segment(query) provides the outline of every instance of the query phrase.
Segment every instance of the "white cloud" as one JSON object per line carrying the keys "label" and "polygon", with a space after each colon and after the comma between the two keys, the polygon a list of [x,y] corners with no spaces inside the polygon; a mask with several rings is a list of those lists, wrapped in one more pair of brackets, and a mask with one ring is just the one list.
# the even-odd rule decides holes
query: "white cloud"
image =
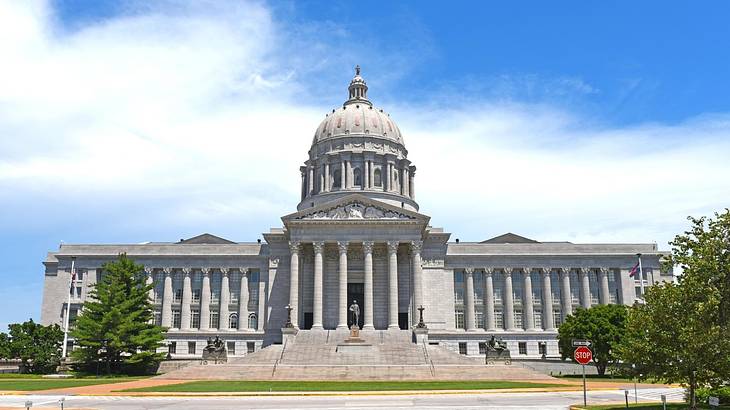
{"label": "white cloud", "polygon": [[[278,217],[294,210],[299,194],[298,167],[305,158],[313,132],[328,107],[313,106],[300,94],[310,89],[306,81],[328,82],[326,64],[345,68],[354,54],[346,47],[347,29],[326,24],[337,35],[333,45],[318,36],[317,28],[307,28],[307,41],[287,36],[287,28],[263,4],[234,2],[210,9],[188,5],[171,14],[161,8],[115,17],[67,33],[54,26],[53,10],[43,2],[16,1],[0,3],[0,55],[8,64],[0,65],[0,195],[4,202],[0,224],[11,230],[30,226],[38,230],[80,222],[124,231],[141,239],[175,239],[184,232],[209,230],[246,240],[259,235],[246,230],[279,225]],[[412,160],[418,167],[416,192],[423,211],[433,216],[433,222],[465,240],[479,240],[508,230],[545,240],[665,242],[683,226],[686,214],[706,214],[730,202],[730,166],[724,158],[730,150],[730,122],[723,116],[698,118],[676,125],[651,124],[619,128],[599,127],[572,113],[545,106],[472,101],[444,108],[435,94],[420,107],[395,104],[388,108],[403,130]],[[566,77],[547,81],[545,87],[565,92],[588,93],[600,92],[581,80]],[[340,94],[322,97],[335,105],[341,101],[347,84],[342,83]],[[383,55],[383,62],[398,60],[397,56]],[[147,231],[168,237],[146,238]]]}

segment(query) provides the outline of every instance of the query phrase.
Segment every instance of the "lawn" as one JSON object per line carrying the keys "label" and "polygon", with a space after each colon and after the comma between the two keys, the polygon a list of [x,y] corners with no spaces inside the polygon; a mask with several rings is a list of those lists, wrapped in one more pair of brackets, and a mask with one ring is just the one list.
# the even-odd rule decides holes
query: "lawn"
{"label": "lawn", "polygon": [[[596,375],[587,375],[585,379],[589,382],[607,382],[630,383],[634,383],[635,379],[620,377],[612,377],[609,375],[600,376]],[[578,381],[582,381],[582,375],[564,375],[562,376],[556,376],[560,378],[574,380]],[[659,383],[655,380],[651,379],[649,379],[642,381],[637,381],[638,383],[645,384],[654,384]]]}
{"label": "lawn", "polygon": [[267,392],[322,391],[392,391],[415,390],[464,390],[534,388],[549,387],[565,387],[565,385],[542,383],[499,381],[447,381],[405,382],[363,381],[227,381],[195,381],[185,383],[125,390],[125,392]]}
{"label": "lawn", "polygon": [[22,377],[23,375],[19,378],[8,378],[4,377],[0,378],[0,391],[34,391],[56,389],[84,386],[117,383],[131,381],[141,379],[138,377],[125,377],[103,378],[81,378],[59,379],[44,379],[37,377]]}
{"label": "lawn", "polygon": [[[572,406],[571,409],[578,410],[586,409],[587,410],[621,410],[626,408],[624,404],[616,404],[612,405],[590,405],[586,407],[580,406]],[[663,408],[661,402],[649,403],[629,404],[629,408],[635,410],[660,410]],[[684,403],[667,403],[666,410],[684,410],[688,409],[688,405]],[[706,404],[698,406],[698,409],[705,410],[710,410],[711,408]],[[725,405],[712,409],[725,410],[730,409],[730,406]]]}

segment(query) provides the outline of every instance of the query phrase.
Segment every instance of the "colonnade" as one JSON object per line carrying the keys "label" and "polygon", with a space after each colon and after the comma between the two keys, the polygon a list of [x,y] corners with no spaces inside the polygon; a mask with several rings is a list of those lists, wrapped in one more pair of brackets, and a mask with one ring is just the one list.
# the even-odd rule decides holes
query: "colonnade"
{"label": "colonnade", "polygon": [[[504,282],[502,301],[504,318],[503,329],[509,331],[516,331],[520,330],[533,331],[543,330],[550,331],[556,331],[555,326],[551,276],[554,271],[560,270],[560,282],[562,299],[560,305],[563,318],[571,314],[573,306],[572,302],[570,274],[573,268],[565,268],[556,269],[550,268],[505,268],[501,269],[489,268],[484,268],[484,297],[485,331],[496,331],[494,276],[497,271],[502,271]],[[582,307],[587,308],[591,307],[591,298],[589,272],[597,270],[599,286],[599,304],[610,304],[610,292],[608,276],[611,269],[607,268],[594,269],[586,268],[575,268],[578,273],[580,282],[580,303]],[[476,320],[474,280],[474,269],[468,267],[464,272],[464,317],[466,331],[478,331]],[[515,317],[513,289],[513,273],[522,271],[523,289],[522,296],[523,322],[527,324],[522,328],[515,327]],[[540,271],[542,282],[541,308],[545,326],[535,323],[534,302],[532,288],[532,270]]]}
{"label": "colonnade", "polygon": [[[398,329],[398,248],[400,244],[398,241],[385,241],[387,248],[388,271],[387,278],[388,283],[387,324],[388,329]],[[312,329],[323,329],[323,255],[326,241],[314,241],[312,245],[314,253],[313,304]],[[348,273],[348,259],[347,254],[351,242],[343,241],[337,241],[339,255],[337,305],[337,329],[347,329],[348,304],[347,295]],[[376,241],[362,241],[364,269],[363,329],[374,329],[373,310],[373,251]],[[300,302],[299,297],[299,284],[300,270],[299,261],[302,243],[298,242],[289,242],[291,258],[290,263],[289,304],[292,308],[291,315],[292,325],[299,327],[298,319]],[[415,306],[420,306],[423,302],[421,254],[422,241],[410,241],[410,245],[413,270],[413,302]]]}
{"label": "colonnade", "polygon": [[[414,199],[415,193],[414,178],[416,169],[406,160],[397,160],[394,156],[391,160],[387,155],[381,162],[371,158],[367,158],[353,162],[350,155],[344,155],[337,161],[328,161],[318,165],[310,164],[301,168],[302,188],[302,199],[318,193],[330,192],[334,190],[350,190],[354,189],[369,190],[381,190],[387,192],[393,192]],[[335,185],[333,179],[338,168],[339,172],[339,187],[332,189]],[[380,173],[380,184],[376,184],[376,172]],[[356,185],[355,176],[358,172],[360,177],[360,182]]]}
{"label": "colonnade", "polygon": [[[177,270],[182,274],[182,295],[180,303],[180,330],[195,330],[229,329],[229,318],[232,312],[238,315],[238,330],[246,331],[257,330],[249,328],[249,316],[254,312],[257,316],[257,326],[261,327],[261,318],[262,308],[260,288],[258,293],[259,309],[253,311],[249,311],[250,295],[250,288],[249,279],[253,270],[246,268],[202,268],[198,269],[186,268],[177,269],[167,267],[163,268],[146,268],[147,278],[147,284],[153,284],[155,272],[161,271],[163,275],[163,285],[161,307],[161,326],[169,328],[174,327],[173,318],[174,292],[173,287],[173,276]],[[212,298],[211,276],[217,271],[221,274],[220,293],[220,299],[218,303],[218,323],[210,323]],[[231,301],[230,274],[234,271],[239,271],[241,275],[237,310],[231,311]],[[193,300],[192,274],[197,270],[202,274],[202,283],[199,304]],[[199,315],[199,327],[193,327],[191,316],[196,311]],[[150,299],[154,301],[156,291],[152,288],[149,295]],[[259,282],[254,282],[251,286],[259,286]]]}

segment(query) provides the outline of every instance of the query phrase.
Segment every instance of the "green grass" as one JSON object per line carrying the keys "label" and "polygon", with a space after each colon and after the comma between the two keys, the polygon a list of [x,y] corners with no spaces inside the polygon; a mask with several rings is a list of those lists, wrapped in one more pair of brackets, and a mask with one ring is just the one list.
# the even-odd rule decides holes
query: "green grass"
{"label": "green grass", "polygon": [[[630,378],[618,377],[617,376],[613,377],[610,375],[598,376],[600,375],[586,375],[587,381],[594,382],[609,382],[630,383],[634,383],[635,379]],[[582,375],[564,375],[560,376],[555,376],[559,378],[569,379],[582,380]],[[648,379],[643,381],[637,381],[637,383],[650,384],[660,383],[652,379]]]}
{"label": "green grass", "polygon": [[21,377],[13,379],[7,378],[0,378],[0,391],[33,391],[57,389],[75,387],[94,385],[117,383],[140,379],[136,377],[94,378],[49,379],[43,379],[39,377]]}
{"label": "green grass", "polygon": [[[617,403],[613,405],[590,405],[586,407],[580,406],[573,406],[572,409],[601,410],[617,410],[626,409],[625,404],[618,405]],[[660,410],[663,408],[661,402],[649,403],[629,404],[629,408],[635,410]],[[667,403],[667,410],[684,410],[688,409],[688,405],[684,403]],[[697,409],[706,410],[712,409],[706,404],[700,404]],[[730,409],[730,406],[724,405],[716,408],[720,410],[726,410]]]}
{"label": "green grass", "polygon": [[505,381],[440,381],[418,382],[346,381],[339,382],[323,381],[196,381],[185,383],[125,390],[125,392],[257,392],[332,391],[388,391],[411,390],[466,390],[489,389],[536,388],[545,387],[566,387],[562,385],[541,383],[515,382]]}

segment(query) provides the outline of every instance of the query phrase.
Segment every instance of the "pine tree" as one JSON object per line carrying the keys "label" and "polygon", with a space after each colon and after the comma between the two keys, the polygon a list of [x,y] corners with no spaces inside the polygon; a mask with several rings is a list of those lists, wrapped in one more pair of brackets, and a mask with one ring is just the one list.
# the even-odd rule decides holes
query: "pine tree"
{"label": "pine tree", "polygon": [[85,303],[81,312],[77,319],[72,335],[79,347],[72,352],[72,356],[82,369],[91,370],[98,367],[101,361],[107,373],[142,373],[152,371],[159,362],[165,357],[165,353],[156,353],[156,349],[162,346],[165,329],[153,324],[153,310],[148,295],[153,286],[145,284],[144,267],[121,253],[117,261],[105,263],[102,268],[103,273],[99,281],[90,292],[90,299]]}

